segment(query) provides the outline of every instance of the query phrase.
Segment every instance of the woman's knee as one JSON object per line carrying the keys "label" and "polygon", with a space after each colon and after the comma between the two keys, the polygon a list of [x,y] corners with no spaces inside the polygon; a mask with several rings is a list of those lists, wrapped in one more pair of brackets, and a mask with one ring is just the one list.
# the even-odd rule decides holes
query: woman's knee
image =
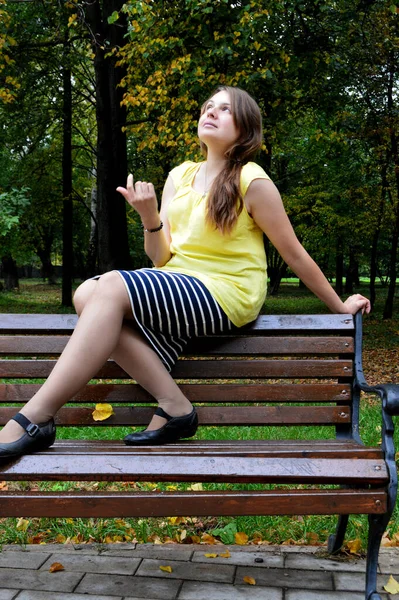
{"label": "woman's knee", "polygon": [[83,310],[85,305],[89,301],[97,287],[97,280],[89,279],[82,283],[76,290],[73,297],[73,301],[77,314],[80,315]]}
{"label": "woman's knee", "polygon": [[127,317],[131,317],[131,309],[128,294],[124,283],[117,271],[111,271],[104,274],[97,280],[93,296],[93,299],[98,299],[102,301],[110,301],[114,304],[115,308],[119,307]]}

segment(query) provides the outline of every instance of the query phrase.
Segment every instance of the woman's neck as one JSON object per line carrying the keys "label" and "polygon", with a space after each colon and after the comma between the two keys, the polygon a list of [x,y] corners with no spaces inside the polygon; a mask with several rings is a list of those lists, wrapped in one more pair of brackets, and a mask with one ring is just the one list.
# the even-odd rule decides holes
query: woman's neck
{"label": "woman's neck", "polygon": [[215,177],[221,172],[224,167],[226,162],[226,158],[218,153],[208,150],[206,159],[207,167],[207,172],[210,179]]}

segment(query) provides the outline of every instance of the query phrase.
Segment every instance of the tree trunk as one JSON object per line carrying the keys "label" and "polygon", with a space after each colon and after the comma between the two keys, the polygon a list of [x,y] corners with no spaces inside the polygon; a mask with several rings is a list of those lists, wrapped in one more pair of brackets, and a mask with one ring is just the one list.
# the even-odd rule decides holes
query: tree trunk
{"label": "tree trunk", "polygon": [[346,276],[345,285],[345,294],[353,294],[355,285],[358,285],[359,281],[358,272],[359,272],[357,259],[356,261],[353,247],[349,247],[349,264]]}
{"label": "tree trunk", "polygon": [[107,18],[115,11],[119,11],[124,4],[124,0],[111,0],[104,2],[102,11],[100,2],[97,0],[86,4],[86,18],[94,35],[94,47],[95,57],[94,61],[96,84],[97,155],[97,211],[98,227],[99,271],[103,272],[118,268],[128,268],[130,264],[128,241],[125,199],[115,190],[118,185],[125,185],[127,174],[127,161],[126,136],[122,129],[126,123],[126,109],[121,104],[124,92],[118,85],[125,74],[125,68],[117,67],[115,56],[107,56],[111,47],[123,46],[126,29],[125,16],[121,12],[117,24],[109,26]]}
{"label": "tree trunk", "polygon": [[391,318],[393,314],[393,308],[396,284],[399,237],[399,155],[398,142],[395,125],[396,122],[395,107],[393,96],[395,68],[395,61],[393,56],[391,56],[390,73],[390,77],[388,89],[388,108],[391,121],[390,131],[391,155],[393,159],[396,188],[396,203],[393,203],[395,207],[396,217],[394,228],[391,250],[390,261],[390,278],[389,287],[383,314],[383,319]]}
{"label": "tree trunk", "polygon": [[63,243],[62,262],[63,266],[62,275],[62,306],[72,306],[72,286],[73,264],[73,214],[72,191],[72,94],[71,71],[68,66],[69,58],[69,43],[67,38],[64,53],[63,82],[63,154],[62,158],[63,198]]}
{"label": "tree trunk", "polygon": [[339,242],[337,246],[336,257],[336,279],[335,290],[340,297],[343,293],[343,280],[344,260],[341,243]]}
{"label": "tree trunk", "polygon": [[388,185],[387,178],[387,164],[384,164],[382,170],[382,179],[381,196],[378,209],[377,222],[372,239],[370,263],[370,300],[372,309],[375,305],[376,295],[375,283],[377,275],[377,267],[378,245],[385,205],[387,185]]}
{"label": "tree trunk", "polygon": [[10,254],[8,254],[2,257],[2,266],[4,281],[4,289],[7,291],[11,291],[15,289],[19,289],[19,282],[17,265],[15,261]]}
{"label": "tree trunk", "polygon": [[90,277],[94,276],[97,272],[98,256],[98,238],[97,215],[97,189],[93,186],[91,193],[91,225],[89,245],[87,259],[87,275]]}

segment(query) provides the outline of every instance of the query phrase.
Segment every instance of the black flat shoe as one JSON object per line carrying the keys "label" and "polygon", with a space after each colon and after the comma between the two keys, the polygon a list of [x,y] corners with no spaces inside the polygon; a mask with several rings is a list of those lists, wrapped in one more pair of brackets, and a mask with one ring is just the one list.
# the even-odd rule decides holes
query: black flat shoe
{"label": "black flat shoe", "polygon": [[32,423],[29,419],[20,413],[11,418],[25,429],[26,433],[16,441],[8,443],[0,443],[0,461],[13,459],[25,454],[29,454],[46,449],[54,443],[56,435],[56,428],[53,418],[46,422],[37,425]]}
{"label": "black flat shoe", "polygon": [[198,417],[195,407],[190,414],[177,417],[172,417],[165,412],[162,408],[158,407],[154,414],[166,418],[168,422],[164,426],[159,429],[147,431],[145,430],[140,432],[127,435],[124,439],[125,445],[158,445],[175,442],[182,438],[186,438],[194,436],[198,427]]}

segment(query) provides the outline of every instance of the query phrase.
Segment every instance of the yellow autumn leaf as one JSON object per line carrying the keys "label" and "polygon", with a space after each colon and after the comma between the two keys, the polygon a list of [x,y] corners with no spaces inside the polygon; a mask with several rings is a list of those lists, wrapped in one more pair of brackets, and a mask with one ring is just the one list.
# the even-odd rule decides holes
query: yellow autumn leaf
{"label": "yellow autumn leaf", "polygon": [[172,571],[173,571],[171,566],[162,566],[162,565],[158,568],[164,572],[172,573]]}
{"label": "yellow autumn leaf", "polygon": [[254,578],[247,576],[246,575],[243,579],[244,582],[250,585],[256,585],[256,580]]}
{"label": "yellow autumn leaf", "polygon": [[399,594],[399,584],[391,574],[387,584],[383,587],[390,595]]}
{"label": "yellow autumn leaf", "polygon": [[220,557],[225,558],[230,558],[231,556],[231,555],[228,549],[227,549],[225,553],[220,554]]}
{"label": "yellow autumn leaf", "polygon": [[93,420],[98,421],[103,421],[107,419],[112,415],[114,414],[114,411],[112,405],[105,403],[96,404],[96,405],[95,409],[92,414]]}
{"label": "yellow autumn leaf", "polygon": [[67,538],[62,534],[58,534],[55,541],[59,544],[63,544],[65,543]]}
{"label": "yellow autumn leaf", "polygon": [[219,555],[215,553],[207,553],[203,555],[207,558],[215,558]]}
{"label": "yellow autumn leaf", "polygon": [[61,563],[57,562],[54,562],[50,567],[49,572],[51,573],[65,570],[65,568]]}
{"label": "yellow autumn leaf", "polygon": [[217,543],[216,539],[212,536],[208,534],[204,533],[201,537],[201,541],[204,543],[213,545]]}
{"label": "yellow autumn leaf", "polygon": [[361,548],[361,541],[358,537],[357,539],[349,541],[346,544],[346,546],[351,554],[358,554]]}
{"label": "yellow autumn leaf", "polygon": [[197,491],[202,491],[203,489],[203,484],[201,483],[196,483],[187,488],[188,490]]}
{"label": "yellow autumn leaf", "polygon": [[30,523],[30,521],[22,518],[20,518],[17,523],[16,527],[17,531],[21,531],[26,532]]}
{"label": "yellow autumn leaf", "polygon": [[239,545],[246,545],[248,542],[248,535],[243,532],[239,532],[235,534],[235,543]]}

